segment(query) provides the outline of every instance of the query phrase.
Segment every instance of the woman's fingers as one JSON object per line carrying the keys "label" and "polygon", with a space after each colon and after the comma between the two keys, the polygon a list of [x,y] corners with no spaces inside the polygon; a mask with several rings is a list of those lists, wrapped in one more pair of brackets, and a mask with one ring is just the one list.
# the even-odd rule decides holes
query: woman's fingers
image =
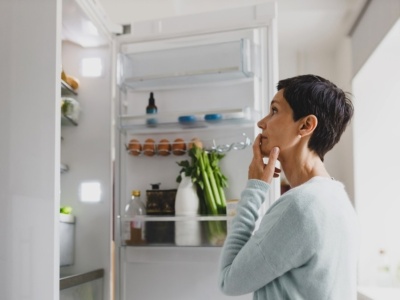
{"label": "woman's fingers", "polygon": [[260,148],[261,138],[261,133],[256,138],[253,145],[253,158],[249,166],[248,179],[257,179],[265,181],[271,183],[272,179],[278,177],[281,170],[275,167],[275,165],[279,155],[279,147],[274,147],[271,151],[267,165],[264,163],[263,156],[261,152],[261,146]]}
{"label": "woman's fingers", "polygon": [[263,176],[267,182],[271,183],[272,178],[277,177],[279,176],[280,170],[280,169],[275,167],[279,154],[279,149],[278,147],[274,147],[270,152],[268,162],[266,165],[264,169],[264,176]]}
{"label": "woman's fingers", "polygon": [[253,158],[257,160],[261,160],[262,162],[262,157],[260,145],[261,141],[261,134],[258,134],[254,141],[253,146]]}

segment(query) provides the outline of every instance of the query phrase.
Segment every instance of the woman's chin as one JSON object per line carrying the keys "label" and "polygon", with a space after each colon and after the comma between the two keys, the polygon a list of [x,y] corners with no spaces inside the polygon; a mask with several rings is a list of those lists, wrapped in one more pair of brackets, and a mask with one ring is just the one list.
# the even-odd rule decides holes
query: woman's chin
{"label": "woman's chin", "polygon": [[269,157],[270,151],[270,149],[267,149],[263,150],[265,149],[261,149],[261,153],[263,157]]}

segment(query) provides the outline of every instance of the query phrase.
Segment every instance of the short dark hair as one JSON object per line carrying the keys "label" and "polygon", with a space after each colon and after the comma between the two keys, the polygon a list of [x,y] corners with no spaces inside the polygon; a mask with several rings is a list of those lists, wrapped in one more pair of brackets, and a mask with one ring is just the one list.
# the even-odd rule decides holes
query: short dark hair
{"label": "short dark hair", "polygon": [[318,120],[318,124],[309,141],[308,147],[317,153],[323,162],[326,153],[333,148],[334,145],[338,143],[342,134],[353,116],[354,108],[348,94],[328,80],[316,75],[301,75],[279,81],[277,87],[278,91],[283,89],[283,96],[289,104],[293,111],[293,117],[294,121],[311,114],[316,116]]}

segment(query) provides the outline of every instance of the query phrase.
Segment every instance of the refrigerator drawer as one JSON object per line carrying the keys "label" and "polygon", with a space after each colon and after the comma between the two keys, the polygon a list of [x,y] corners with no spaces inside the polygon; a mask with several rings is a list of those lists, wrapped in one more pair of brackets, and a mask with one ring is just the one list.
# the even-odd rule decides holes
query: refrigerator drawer
{"label": "refrigerator drawer", "polygon": [[155,87],[182,85],[202,84],[218,81],[234,80],[246,78],[251,78],[256,74],[256,69],[254,63],[254,55],[256,51],[255,45],[247,38],[242,39],[211,44],[190,46],[151,51],[122,54],[119,55],[118,72],[120,85],[125,85],[134,89],[149,89]]}

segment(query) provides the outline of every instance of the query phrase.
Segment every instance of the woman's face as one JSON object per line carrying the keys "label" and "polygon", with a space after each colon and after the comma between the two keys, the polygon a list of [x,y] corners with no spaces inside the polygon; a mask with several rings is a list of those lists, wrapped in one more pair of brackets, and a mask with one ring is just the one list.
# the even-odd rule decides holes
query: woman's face
{"label": "woman's face", "polygon": [[299,122],[295,122],[293,119],[293,111],[283,95],[283,89],[280,89],[275,95],[271,103],[269,114],[257,123],[258,127],[262,130],[261,146],[260,144],[262,154],[268,157],[272,148],[276,146],[280,148],[280,154],[283,154],[287,150],[295,145],[298,140],[299,128]]}

